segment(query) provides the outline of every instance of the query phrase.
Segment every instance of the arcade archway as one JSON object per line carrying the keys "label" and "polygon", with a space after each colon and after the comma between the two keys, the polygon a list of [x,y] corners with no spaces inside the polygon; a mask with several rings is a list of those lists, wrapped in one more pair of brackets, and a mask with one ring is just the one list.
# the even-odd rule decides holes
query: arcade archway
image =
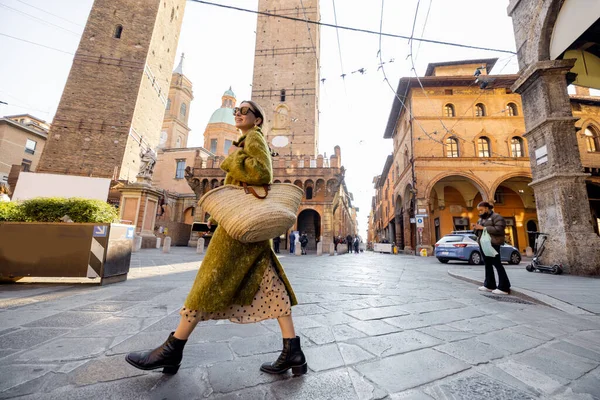
{"label": "arcade archway", "polygon": [[297,220],[297,224],[298,230],[300,234],[305,233],[307,234],[309,240],[308,241],[307,249],[310,250],[316,251],[317,241],[321,235],[321,218],[318,212],[314,210],[310,209],[306,209],[300,213]]}

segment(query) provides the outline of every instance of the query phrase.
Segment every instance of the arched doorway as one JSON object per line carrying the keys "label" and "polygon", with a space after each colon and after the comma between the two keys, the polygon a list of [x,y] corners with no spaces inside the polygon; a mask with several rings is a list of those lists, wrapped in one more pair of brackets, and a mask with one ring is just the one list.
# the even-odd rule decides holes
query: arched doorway
{"label": "arched doorway", "polygon": [[190,225],[193,223],[194,219],[195,210],[194,207],[188,207],[184,212],[184,223]]}
{"label": "arched doorway", "polygon": [[306,209],[299,214],[297,221],[298,230],[300,234],[306,233],[309,239],[307,247],[308,250],[316,251],[316,244],[321,235],[321,218],[318,212],[314,210],[310,209]]}
{"label": "arched doorway", "polygon": [[509,178],[501,182],[494,191],[494,197],[493,201],[495,206],[494,211],[503,216],[506,222],[505,238],[506,244],[511,245],[522,251],[528,246],[533,247],[534,238],[526,232],[531,230],[527,225],[531,226],[536,225],[533,231],[537,230],[537,217],[535,201],[533,189],[528,185],[532,182],[531,178],[523,176],[519,176]]}
{"label": "arched doorway", "polygon": [[[595,233],[600,235],[600,182],[596,181],[587,181],[586,184],[591,215],[592,225]],[[594,178],[597,179],[597,177]]]}
{"label": "arched doorway", "polygon": [[426,222],[433,232],[432,239],[432,245],[438,239],[454,231],[470,230],[473,224],[477,222],[478,218],[476,207],[478,203],[482,201],[485,191],[481,184],[465,176],[455,175],[442,178],[432,186],[429,197],[429,202],[430,206],[433,210],[428,222]]}

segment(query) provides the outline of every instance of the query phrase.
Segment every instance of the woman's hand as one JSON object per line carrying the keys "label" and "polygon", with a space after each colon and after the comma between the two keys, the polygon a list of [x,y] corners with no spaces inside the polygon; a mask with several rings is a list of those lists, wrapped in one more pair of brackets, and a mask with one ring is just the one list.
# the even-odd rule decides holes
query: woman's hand
{"label": "woman's hand", "polygon": [[210,231],[211,226],[212,226],[210,218],[207,222],[207,226]]}

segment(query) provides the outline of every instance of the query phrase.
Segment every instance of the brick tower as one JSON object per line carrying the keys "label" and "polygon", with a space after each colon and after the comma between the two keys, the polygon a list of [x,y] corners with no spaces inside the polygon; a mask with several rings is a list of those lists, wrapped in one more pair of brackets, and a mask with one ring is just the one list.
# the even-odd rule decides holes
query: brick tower
{"label": "brick tower", "polygon": [[139,167],[140,151],[149,147],[154,149],[158,146],[185,4],[185,0],[124,0],[116,2],[111,0],[95,0],[83,34],[57,111],[50,131],[46,147],[38,168],[38,172],[101,177],[131,181],[135,180]]}
{"label": "brick tower", "polygon": [[[318,147],[318,117],[319,83],[320,31],[317,25],[258,15],[252,95],[252,99],[261,105],[265,110],[267,139],[270,145],[276,147],[280,154],[316,156]],[[319,0],[259,0],[259,11],[268,12],[316,21],[320,21]]]}

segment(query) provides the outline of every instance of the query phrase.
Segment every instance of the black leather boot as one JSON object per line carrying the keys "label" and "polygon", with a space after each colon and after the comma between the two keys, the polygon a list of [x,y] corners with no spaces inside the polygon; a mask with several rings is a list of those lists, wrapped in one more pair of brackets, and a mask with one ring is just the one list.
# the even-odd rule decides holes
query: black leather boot
{"label": "black leather boot", "polygon": [[143,352],[134,352],[127,354],[126,361],[131,365],[139,369],[148,370],[163,368],[163,373],[168,374],[176,374],[180,366],[183,350],[187,340],[179,340],[174,337],[174,332],[171,332],[167,340],[160,346],[154,350]]}
{"label": "black leather boot", "polygon": [[296,376],[306,374],[308,369],[306,360],[304,354],[301,349],[300,342],[300,338],[297,336],[296,338],[290,339],[283,338],[283,349],[278,359],[272,363],[265,363],[261,366],[260,370],[267,373],[274,374],[281,374],[287,372],[291,367],[293,376]]}

